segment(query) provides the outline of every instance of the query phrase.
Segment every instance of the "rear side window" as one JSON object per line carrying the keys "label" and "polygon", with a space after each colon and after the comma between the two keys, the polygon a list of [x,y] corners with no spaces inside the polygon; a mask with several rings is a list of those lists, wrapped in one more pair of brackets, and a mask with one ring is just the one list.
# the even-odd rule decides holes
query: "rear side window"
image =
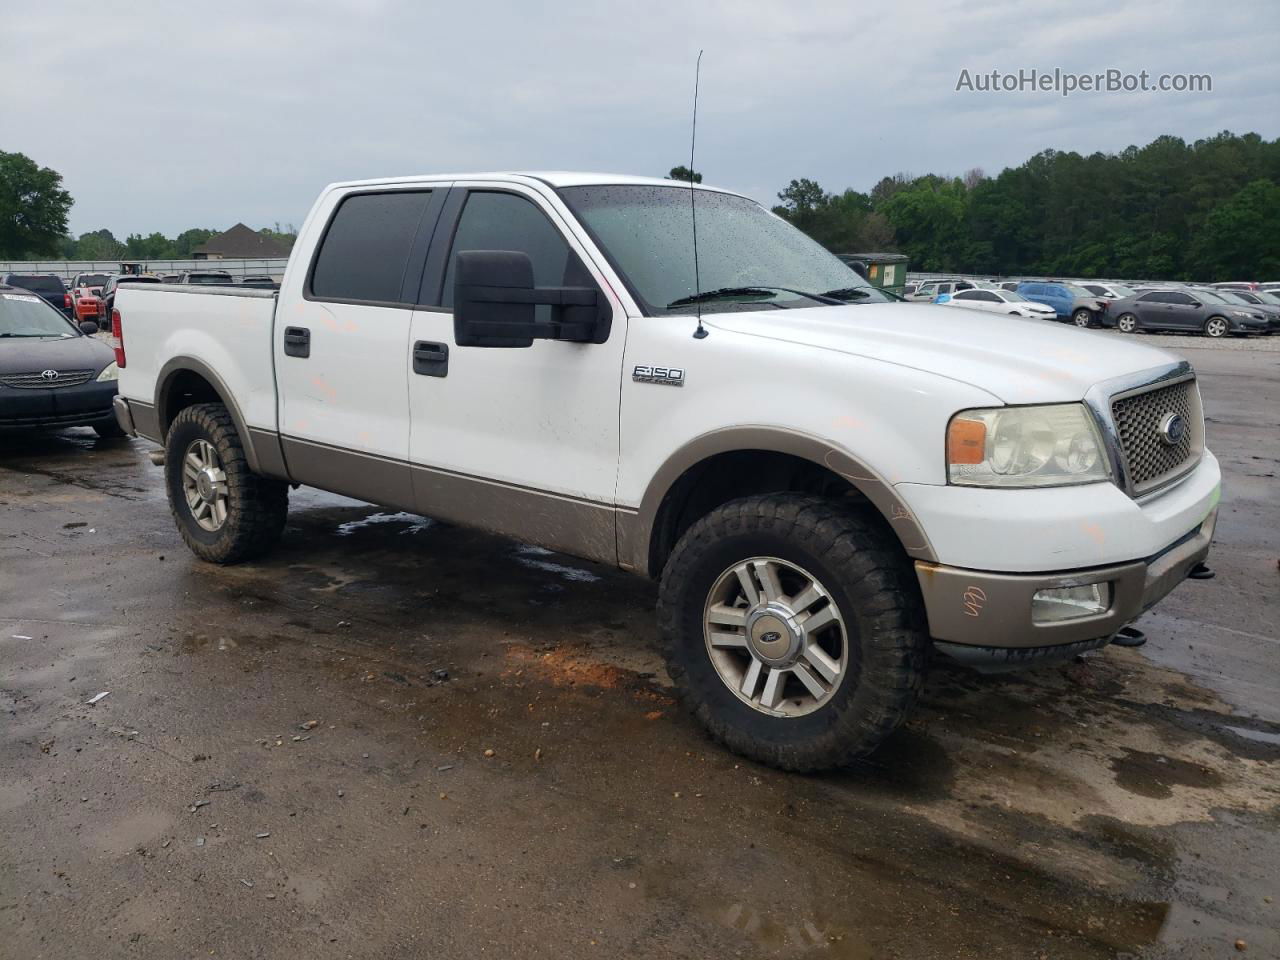
{"label": "rear side window", "polygon": [[[469,194],[458,223],[449,257],[441,299],[441,306],[451,307],[453,303],[453,286],[457,252],[473,250],[523,251],[531,258],[535,286],[593,286],[594,282],[561,233],[532,201],[515,194],[477,191]],[[544,319],[550,308],[538,306],[538,319]]]}
{"label": "rear side window", "polygon": [[309,293],[317,299],[392,304],[404,303],[401,293],[406,265],[422,218],[430,199],[430,191],[397,191],[383,193],[350,195],[341,202],[329,225],[313,265]]}

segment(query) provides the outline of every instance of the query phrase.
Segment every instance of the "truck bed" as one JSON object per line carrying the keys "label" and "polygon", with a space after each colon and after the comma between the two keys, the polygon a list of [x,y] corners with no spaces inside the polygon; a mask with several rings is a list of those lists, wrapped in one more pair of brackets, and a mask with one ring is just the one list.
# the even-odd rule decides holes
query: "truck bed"
{"label": "truck bed", "polygon": [[120,372],[119,391],[132,402],[154,405],[168,371],[164,368],[187,357],[214,374],[225,388],[224,396],[233,397],[246,426],[275,431],[277,419],[272,353],[272,329],[277,291],[253,287],[167,284],[121,285],[114,304],[119,311],[127,364]]}

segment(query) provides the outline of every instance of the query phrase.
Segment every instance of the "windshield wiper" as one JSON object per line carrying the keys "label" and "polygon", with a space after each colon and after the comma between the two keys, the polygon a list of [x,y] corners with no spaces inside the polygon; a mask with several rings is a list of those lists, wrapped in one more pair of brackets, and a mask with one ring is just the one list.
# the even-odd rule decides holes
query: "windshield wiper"
{"label": "windshield wiper", "polygon": [[784,292],[823,303],[836,304],[843,302],[827,294],[816,294],[791,288],[770,285],[768,286],[749,286],[720,288],[677,299],[668,304],[668,308],[720,299],[739,297],[768,297],[777,292]]}
{"label": "windshield wiper", "polygon": [[824,292],[821,296],[839,300],[843,302],[850,298],[867,298],[871,297],[871,293],[868,288],[858,287],[845,287]]}
{"label": "windshield wiper", "polygon": [[59,337],[63,336],[62,334],[50,333],[37,333],[33,334],[21,333],[4,332],[0,334],[0,338],[46,338]]}
{"label": "windshield wiper", "polygon": [[667,304],[667,308],[706,302],[719,299],[725,299],[737,297],[765,297],[772,296],[772,289],[745,286],[743,287],[727,287],[715,289],[676,299]]}

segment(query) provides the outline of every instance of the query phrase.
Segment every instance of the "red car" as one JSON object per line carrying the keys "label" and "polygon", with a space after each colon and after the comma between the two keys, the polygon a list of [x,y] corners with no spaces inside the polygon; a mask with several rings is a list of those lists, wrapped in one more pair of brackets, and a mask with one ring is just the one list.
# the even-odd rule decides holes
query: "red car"
{"label": "red car", "polygon": [[101,273],[82,273],[75,276],[72,281],[69,294],[72,302],[72,316],[77,323],[89,320],[99,321],[99,303],[102,291],[108,279],[108,275]]}

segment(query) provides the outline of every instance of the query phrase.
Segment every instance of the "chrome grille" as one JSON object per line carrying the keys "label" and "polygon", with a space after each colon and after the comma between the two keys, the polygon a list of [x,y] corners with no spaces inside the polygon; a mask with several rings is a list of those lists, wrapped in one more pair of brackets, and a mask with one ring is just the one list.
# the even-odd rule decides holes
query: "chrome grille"
{"label": "chrome grille", "polygon": [[93,370],[73,370],[69,371],[57,371],[57,377],[52,379],[44,377],[44,371],[30,372],[0,376],[0,384],[9,387],[21,389],[46,389],[76,386],[88,381],[95,375]]}
{"label": "chrome grille", "polygon": [[[1203,450],[1204,426],[1195,379],[1190,379],[1113,399],[1111,408],[1131,492],[1136,496],[1149,492],[1175,479],[1195,466]],[[1171,413],[1186,419],[1187,428],[1181,440],[1170,445],[1162,436],[1162,424]]]}

